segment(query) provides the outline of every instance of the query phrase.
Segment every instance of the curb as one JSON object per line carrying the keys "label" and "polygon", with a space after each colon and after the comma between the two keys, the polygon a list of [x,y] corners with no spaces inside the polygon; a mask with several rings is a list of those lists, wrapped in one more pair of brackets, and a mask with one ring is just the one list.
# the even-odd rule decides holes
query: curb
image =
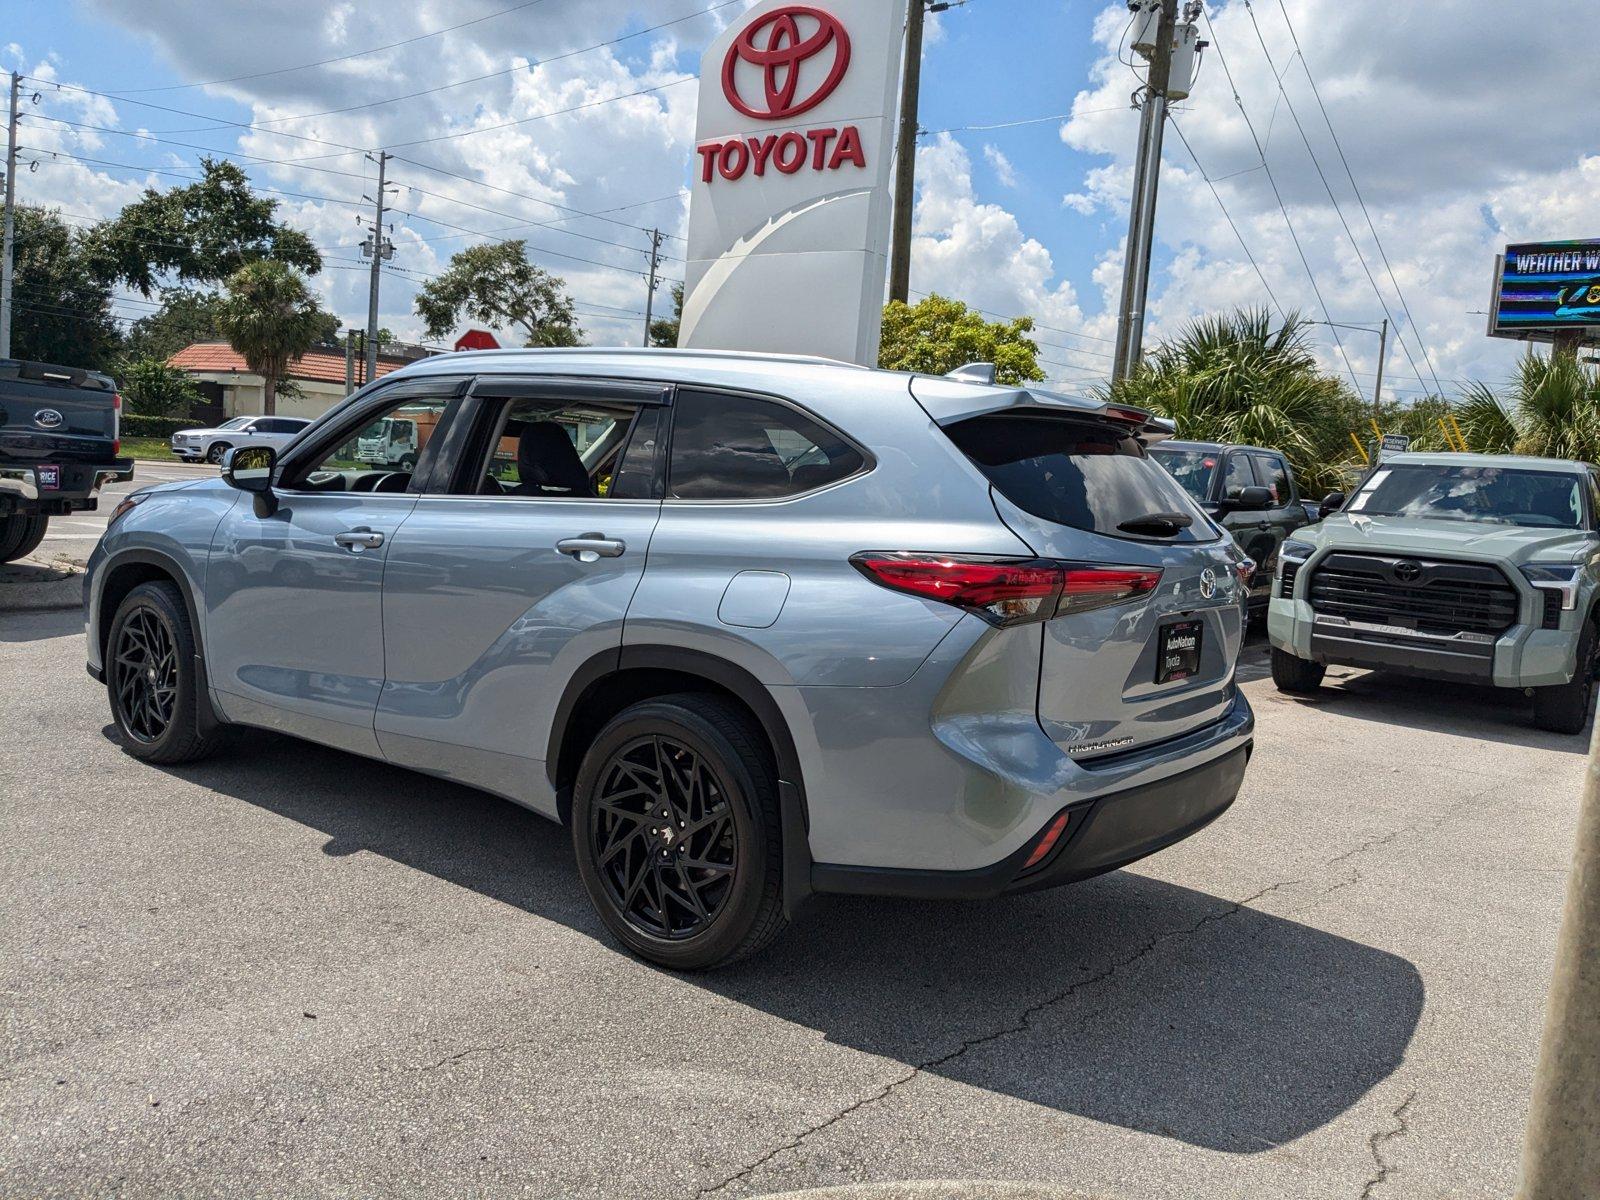
{"label": "curb", "polygon": [[1097,1200],[1095,1196],[1060,1185],[1032,1182],[1012,1182],[969,1180],[920,1180],[889,1183],[853,1184],[768,1194],[763,1200]]}
{"label": "curb", "polygon": [[69,564],[44,562],[34,559],[23,559],[17,562],[0,565],[0,612],[33,612],[81,609],[83,602],[83,571]]}

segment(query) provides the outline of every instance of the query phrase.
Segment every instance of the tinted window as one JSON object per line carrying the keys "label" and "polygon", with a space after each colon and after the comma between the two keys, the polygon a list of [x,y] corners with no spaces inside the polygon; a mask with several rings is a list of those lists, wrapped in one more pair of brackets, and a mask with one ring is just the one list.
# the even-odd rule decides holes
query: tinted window
{"label": "tinted window", "polygon": [[[605,402],[522,399],[505,401],[479,491],[485,494],[500,494],[532,498],[601,499],[612,496],[619,461],[631,427],[640,409],[635,405]],[[636,490],[631,489],[622,498],[636,498]]]}
{"label": "tinted window", "polygon": [[1157,446],[1150,451],[1150,456],[1162,465],[1192,497],[1201,502],[1209,500],[1218,464],[1218,455],[1212,451],[1177,449]]}
{"label": "tinted window", "polygon": [[1192,517],[1193,524],[1168,541],[1210,540],[1215,536],[1210,522],[1196,509],[1189,496],[1167,471],[1146,456],[1140,443],[1123,428],[1106,423],[1037,416],[994,414],[971,419],[948,428],[946,432],[1003,496],[1022,509],[1055,523],[1112,536],[1128,536],[1118,528],[1121,523],[1156,513],[1180,513]]}
{"label": "tinted window", "polygon": [[1251,467],[1250,456],[1242,453],[1233,453],[1228,456],[1225,471],[1223,496],[1235,499],[1244,487],[1259,486]]}
{"label": "tinted window", "polygon": [[1395,515],[1422,519],[1483,522],[1534,527],[1579,528],[1584,522],[1583,479],[1579,474],[1503,467],[1405,464],[1377,469],[1343,511],[1371,515]]}
{"label": "tinted window", "polygon": [[1257,473],[1262,485],[1268,487],[1272,494],[1274,502],[1279,505],[1288,505],[1293,501],[1294,497],[1290,474],[1284,460],[1276,455],[1254,455]]}
{"label": "tinted window", "polygon": [[820,488],[859,472],[865,464],[862,454],[831,429],[786,406],[749,397],[684,391],[675,400],[669,474],[669,495],[685,499],[755,499],[785,497]]}
{"label": "tinted window", "polygon": [[298,432],[304,426],[305,422],[288,419],[267,418],[256,422],[255,426],[256,432],[285,434]]}

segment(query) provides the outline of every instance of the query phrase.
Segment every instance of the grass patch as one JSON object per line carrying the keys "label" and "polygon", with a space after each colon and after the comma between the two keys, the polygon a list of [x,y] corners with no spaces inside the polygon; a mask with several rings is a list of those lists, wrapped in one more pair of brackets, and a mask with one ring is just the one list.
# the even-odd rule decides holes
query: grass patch
{"label": "grass patch", "polygon": [[164,438],[144,437],[124,437],[121,441],[121,455],[137,460],[173,462],[180,461],[171,451],[169,442]]}

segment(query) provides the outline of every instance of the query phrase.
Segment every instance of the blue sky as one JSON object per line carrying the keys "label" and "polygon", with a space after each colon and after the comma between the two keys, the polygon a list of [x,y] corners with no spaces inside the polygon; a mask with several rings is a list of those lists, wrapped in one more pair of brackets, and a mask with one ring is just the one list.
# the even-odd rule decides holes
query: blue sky
{"label": "blue sky", "polygon": [[[671,82],[697,70],[700,49],[744,1],[702,14],[715,0],[544,0],[435,38],[330,66],[210,87],[138,92],[285,67],[421,34],[510,7],[514,0],[440,0],[409,6],[350,0],[284,0],[270,7],[229,0],[198,7],[184,0],[69,0],[10,7],[0,65],[122,98],[109,99],[42,86],[37,115],[164,136],[153,142],[31,118],[23,133],[41,167],[19,178],[21,197],[88,217],[113,212],[143,185],[181,181],[45,153],[189,173],[197,156],[174,139],[279,161],[329,153],[325,146],[226,125],[268,122],[338,146],[390,145],[659,87],[647,94],[493,133],[417,146],[395,177],[423,191],[402,194],[394,271],[385,285],[384,323],[415,333],[409,302],[417,284],[478,232],[538,221],[527,237],[570,282],[592,341],[633,341],[641,307],[639,228],[653,224],[682,235],[695,86]],[[1202,34],[1218,41],[1240,86],[1242,114],[1211,50],[1179,121],[1261,270],[1252,268],[1193,160],[1169,131],[1152,291],[1151,336],[1172,332],[1200,311],[1265,301],[1262,275],[1283,307],[1362,323],[1390,310],[1403,331],[1389,369],[1394,396],[1508,372],[1518,347],[1481,336],[1489,259],[1501,239],[1600,236],[1600,140],[1569,97],[1589,87],[1585,65],[1544,54],[1548,32],[1593,4],[1558,0],[1538,8],[1450,1],[1398,9],[1379,0],[1233,0],[1209,6]],[[1125,10],[1084,0],[972,0],[932,19],[923,72],[922,126],[935,133],[922,140],[913,289],[949,292],[992,311],[1037,315],[1052,376],[1082,384],[1105,372],[1135,122],[1125,103],[1136,81],[1116,59]],[[285,213],[328,246],[329,268],[316,282],[337,312],[359,321],[365,289],[355,249],[364,163],[350,155],[300,166],[252,165],[255,183],[328,200],[284,197]],[[698,13],[665,29],[446,93],[309,121],[283,117],[360,104],[594,45]],[[1324,359],[1359,386],[1371,386],[1376,341],[1354,334],[1342,355],[1324,339]],[[1279,210],[1243,116],[1253,121],[1289,215]],[[1340,206],[1330,202],[1291,118],[1301,120]],[[1335,152],[1343,149],[1373,220],[1369,230]],[[1342,145],[1332,145],[1309,87],[1314,78]],[[211,122],[136,104],[136,99],[218,119]],[[1072,111],[1073,118],[977,130]],[[1370,231],[1378,232],[1393,272],[1383,270]],[[1302,250],[1323,295],[1312,292]]]}

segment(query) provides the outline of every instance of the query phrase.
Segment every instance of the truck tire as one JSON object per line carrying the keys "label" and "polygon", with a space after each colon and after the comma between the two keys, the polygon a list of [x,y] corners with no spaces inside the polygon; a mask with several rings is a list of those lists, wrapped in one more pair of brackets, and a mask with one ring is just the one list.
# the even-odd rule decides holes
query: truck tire
{"label": "truck tire", "polygon": [[36,549],[44,537],[48,523],[48,516],[42,515],[15,515],[0,523],[0,562],[12,562],[25,557]]}
{"label": "truck tire", "polygon": [[407,454],[401,458],[398,464],[398,468],[402,471],[410,472],[414,470],[416,465],[416,455]]}
{"label": "truck tire", "polygon": [[1314,693],[1322,683],[1326,669],[1324,664],[1301,659],[1274,646],[1271,651],[1271,668],[1273,681],[1280,692],[1292,694],[1303,694]]}
{"label": "truck tire", "polygon": [[1572,735],[1581,733],[1586,726],[1594,691],[1596,626],[1592,621],[1585,624],[1577,650],[1577,666],[1572,680],[1566,684],[1534,689],[1534,722],[1539,728],[1553,732]]}

